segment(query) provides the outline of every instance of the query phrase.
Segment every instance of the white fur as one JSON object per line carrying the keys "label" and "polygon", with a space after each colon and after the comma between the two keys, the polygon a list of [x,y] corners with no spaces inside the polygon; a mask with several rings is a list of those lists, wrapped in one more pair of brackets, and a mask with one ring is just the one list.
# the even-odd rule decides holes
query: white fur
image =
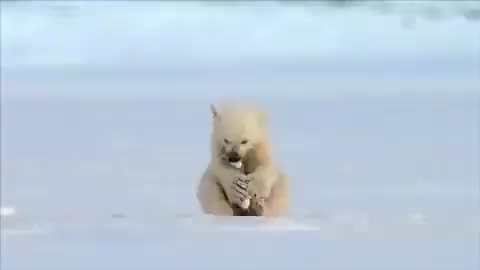
{"label": "white fur", "polygon": [[[233,181],[243,174],[235,164],[227,165],[219,156],[219,152],[222,148],[236,147],[242,157],[250,150],[256,150],[261,145],[270,145],[268,133],[266,113],[254,106],[247,104],[229,103],[219,107],[211,106],[213,121],[213,127],[211,135],[211,160],[200,181],[197,191],[197,197],[204,212],[217,215],[233,215],[231,204],[236,201],[236,193],[232,188]],[[264,155],[261,166],[249,176],[253,179],[248,185],[248,192],[268,199],[269,203],[266,215],[278,216],[286,214],[288,207],[288,180],[271,158],[268,147],[263,147]],[[241,207],[248,208],[251,200],[245,200]],[[226,192],[226,200],[223,192]]]}

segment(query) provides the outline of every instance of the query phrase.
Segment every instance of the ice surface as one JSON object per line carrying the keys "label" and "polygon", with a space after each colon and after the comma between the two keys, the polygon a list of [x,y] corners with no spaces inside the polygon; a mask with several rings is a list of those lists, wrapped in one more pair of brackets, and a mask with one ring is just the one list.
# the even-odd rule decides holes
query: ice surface
{"label": "ice surface", "polygon": [[412,224],[401,220],[390,224],[364,224],[362,220],[339,218],[265,220],[258,218],[215,218],[203,216],[189,217],[166,216],[156,219],[125,218],[120,220],[110,219],[56,220],[44,221],[43,225],[35,229],[7,233],[2,230],[2,269],[156,269],[160,268],[177,269],[242,269],[246,267],[260,267],[264,269],[317,269],[321,267],[333,269],[475,269],[478,264],[476,250],[479,227],[471,228],[456,226],[439,226]]}
{"label": "ice surface", "polygon": [[[478,53],[480,32],[477,1],[448,2],[406,1],[343,7],[278,3],[235,5],[187,3],[182,4],[126,1],[111,3],[102,2],[2,1],[1,6],[1,212],[1,270],[120,269],[255,269],[476,270],[480,268],[478,248],[480,230],[479,169],[479,100]],[[292,207],[290,216],[276,221],[259,218],[218,218],[202,215],[195,198],[195,187],[209,159],[208,146],[211,120],[208,104],[224,97],[254,98],[269,109],[274,153],[291,178]]]}

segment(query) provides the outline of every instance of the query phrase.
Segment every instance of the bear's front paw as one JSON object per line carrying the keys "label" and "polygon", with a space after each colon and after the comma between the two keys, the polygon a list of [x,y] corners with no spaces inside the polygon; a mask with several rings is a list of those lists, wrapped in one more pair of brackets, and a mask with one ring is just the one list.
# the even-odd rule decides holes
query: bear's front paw
{"label": "bear's front paw", "polygon": [[265,198],[263,197],[258,197],[257,195],[253,195],[252,198],[251,203],[251,207],[255,213],[256,216],[263,216],[265,212]]}
{"label": "bear's front paw", "polygon": [[260,198],[264,198],[268,197],[270,189],[269,188],[266,181],[265,182],[265,178],[261,177],[261,175],[253,174],[251,174],[247,176],[249,179],[248,191],[251,196],[253,197]]}
{"label": "bear's front paw", "polygon": [[232,188],[232,194],[231,203],[237,205],[243,209],[248,209],[250,205],[250,196],[248,192],[248,186],[249,178],[244,175],[240,175],[234,179],[232,183],[231,190]]}

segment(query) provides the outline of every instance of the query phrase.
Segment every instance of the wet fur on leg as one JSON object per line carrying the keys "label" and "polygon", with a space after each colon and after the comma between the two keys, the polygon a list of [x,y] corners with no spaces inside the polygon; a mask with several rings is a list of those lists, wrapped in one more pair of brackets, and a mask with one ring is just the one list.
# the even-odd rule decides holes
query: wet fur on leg
{"label": "wet fur on leg", "polygon": [[[265,144],[261,144],[256,147],[257,148],[250,150],[242,161],[243,165],[242,170],[247,175],[254,172],[261,163],[261,161],[266,161],[267,157],[267,150]],[[236,216],[263,216],[264,212],[263,204],[257,198],[253,197],[251,199],[249,207],[246,210],[237,205],[231,205],[235,217]],[[226,193],[223,188],[222,188],[225,199],[228,201]]]}

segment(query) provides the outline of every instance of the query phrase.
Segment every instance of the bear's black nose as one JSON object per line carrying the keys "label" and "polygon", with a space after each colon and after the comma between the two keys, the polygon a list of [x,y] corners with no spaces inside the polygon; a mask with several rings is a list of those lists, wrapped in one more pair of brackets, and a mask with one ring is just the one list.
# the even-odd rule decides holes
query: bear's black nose
{"label": "bear's black nose", "polygon": [[228,161],[232,163],[235,163],[240,161],[241,159],[240,155],[237,152],[233,151],[231,152],[229,152],[227,156],[228,157]]}

